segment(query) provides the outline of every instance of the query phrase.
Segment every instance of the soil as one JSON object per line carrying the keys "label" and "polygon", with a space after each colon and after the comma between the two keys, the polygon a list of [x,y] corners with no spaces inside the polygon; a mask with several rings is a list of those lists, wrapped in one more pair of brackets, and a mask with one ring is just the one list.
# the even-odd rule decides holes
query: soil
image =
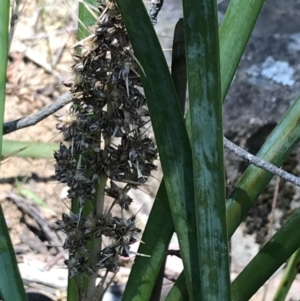
{"label": "soil", "polygon": [[[255,154],[291,104],[299,96],[300,84],[300,0],[266,0],[260,16],[232,84],[224,105],[224,122],[225,136],[254,154]],[[61,82],[69,77],[72,59],[70,54],[77,22],[71,11],[76,15],[77,3],[72,3],[69,8],[61,0],[53,0],[45,5],[40,1],[28,1],[21,5],[21,11],[10,51],[7,75],[7,91],[5,115],[5,121],[10,121],[34,113],[49,103],[66,91]],[[19,262],[34,261],[42,262],[46,268],[58,253],[58,245],[53,245],[36,221],[18,207],[12,199],[8,197],[9,192],[20,196],[20,188],[32,193],[48,206],[44,207],[37,204],[30,197],[24,197],[24,202],[27,207],[36,209],[50,227],[64,212],[68,212],[68,201],[64,198],[65,188],[57,183],[54,176],[54,160],[10,157],[2,165],[0,184],[0,203],[3,208],[12,239]],[[232,241],[238,237],[237,249],[233,246],[233,273],[241,270],[267,238],[276,181],[275,177],[249,213],[245,221]],[[279,190],[273,225],[272,232],[276,231],[296,208],[300,207],[300,189],[282,180],[278,184]],[[56,129],[57,120],[54,116],[50,116],[35,126],[6,135],[5,140],[59,142],[61,138]],[[156,29],[169,61],[174,25],[182,15],[179,1],[166,1],[158,19]],[[159,170],[148,187],[142,188],[145,193],[135,192],[139,201],[135,203],[133,211],[136,212],[143,207],[139,214],[142,228],[145,223],[158,185],[156,178],[162,178]],[[226,166],[230,184],[228,190],[232,189],[247,166],[243,161],[226,151]],[[282,167],[299,176],[299,153],[297,148]],[[182,264],[175,258],[168,262],[168,273],[175,275],[179,274]],[[127,279],[128,271],[123,270],[121,276],[117,278],[117,286],[123,286]],[[219,6],[219,15],[221,20],[229,1],[223,1]],[[299,288],[292,288],[289,300],[300,294]],[[63,267],[63,258],[57,262],[56,266]],[[271,295],[275,287],[270,286],[268,291]],[[176,237],[171,242],[176,247]],[[255,300],[261,300],[259,292]],[[275,66],[275,74],[270,69]],[[284,74],[281,78],[275,76]]]}

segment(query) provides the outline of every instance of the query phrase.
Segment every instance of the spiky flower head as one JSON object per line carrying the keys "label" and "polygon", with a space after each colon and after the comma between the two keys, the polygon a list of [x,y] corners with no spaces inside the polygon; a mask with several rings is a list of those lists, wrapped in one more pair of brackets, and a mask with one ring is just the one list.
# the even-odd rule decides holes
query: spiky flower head
{"label": "spiky flower head", "polygon": [[[100,268],[115,273],[121,265],[120,256],[129,256],[130,245],[135,242],[140,231],[136,226],[136,219],[135,214],[128,219],[124,218],[123,210],[129,211],[130,204],[134,201],[128,195],[129,190],[145,183],[152,172],[156,167],[153,162],[157,157],[157,150],[154,142],[146,132],[149,125],[149,116],[145,97],[143,93],[138,63],[134,56],[127,32],[116,4],[114,0],[108,0],[98,6],[100,16],[89,37],[78,43],[74,46],[81,49],[81,54],[74,54],[73,77],[64,83],[70,90],[73,96],[73,103],[67,115],[59,117],[59,123],[57,127],[64,135],[64,141],[54,155],[56,162],[55,170],[58,181],[68,184],[68,196],[73,202],[77,202],[79,209],[78,213],[63,214],[62,220],[57,222],[58,227],[65,232],[67,236],[64,247],[70,250],[70,258],[66,263],[69,269],[70,278],[84,273],[89,274],[97,273]],[[111,237],[111,244],[99,250],[95,257],[95,248],[90,249],[89,242],[102,236]],[[113,198],[112,204],[103,209],[103,200],[101,193]],[[112,215],[112,209],[116,204],[120,215]],[[84,207],[91,208],[89,215],[84,215]]]}

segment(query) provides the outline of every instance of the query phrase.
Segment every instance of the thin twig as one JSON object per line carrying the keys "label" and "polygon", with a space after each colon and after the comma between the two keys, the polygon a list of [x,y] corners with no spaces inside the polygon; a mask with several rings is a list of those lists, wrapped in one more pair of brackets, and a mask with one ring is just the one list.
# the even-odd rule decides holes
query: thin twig
{"label": "thin twig", "polygon": [[[272,202],[272,206],[269,218],[269,222],[268,233],[266,239],[267,242],[272,236],[272,232],[274,224],[274,219],[275,211],[277,203],[279,191],[280,182],[281,178],[277,176],[276,181],[273,199]],[[266,301],[268,289],[269,287],[269,283],[268,281],[264,287],[264,293],[262,301]]]}
{"label": "thin twig", "polygon": [[259,158],[249,153],[226,138],[224,136],[224,146],[228,149],[232,151],[238,156],[244,159],[249,162],[249,163],[254,165],[282,178],[289,182],[290,182],[300,187],[300,178],[293,175],[279,168],[274,165]]}
{"label": "thin twig", "polygon": [[[34,125],[63,107],[67,104],[72,101],[72,95],[69,91],[59,97],[54,103],[42,109],[36,113],[32,115],[20,118],[20,119],[12,121],[5,123],[3,131],[4,135],[15,131],[20,129]],[[274,165],[259,158],[249,153],[245,150],[224,137],[224,147],[235,153],[238,156],[242,158],[252,164],[284,179],[300,187],[300,178],[289,173],[279,168]]]}
{"label": "thin twig", "polygon": [[180,250],[169,249],[167,252],[167,255],[174,256],[178,256],[176,257],[181,258],[181,255]]}
{"label": "thin twig", "polygon": [[37,55],[35,51],[30,48],[29,47],[26,51],[25,57],[32,62],[38,66],[44,69],[47,73],[51,74],[57,78],[60,78],[60,76],[59,72],[58,72],[52,68],[51,64],[48,63],[43,59],[38,56]]}
{"label": "thin twig", "polygon": [[63,257],[67,258],[66,254],[62,246],[62,242],[58,239],[57,235],[51,230],[48,223],[40,214],[35,208],[26,204],[26,200],[22,197],[11,192],[7,192],[7,197],[14,202],[17,207],[25,213],[32,217],[37,223],[40,227],[44,233],[48,240],[50,245],[54,246],[59,252],[63,254]]}
{"label": "thin twig", "polygon": [[266,241],[270,240],[272,236],[272,231],[274,226],[275,212],[275,211],[277,204],[278,199],[279,191],[280,182],[281,178],[277,176],[276,181],[275,187],[274,194],[272,202],[272,206],[270,215],[269,220],[270,218],[269,223],[268,234],[266,238]]}
{"label": "thin twig", "polygon": [[65,43],[60,47],[59,47],[57,51],[54,59],[53,60],[53,66],[56,67],[56,66],[59,62],[61,59],[63,54],[66,47],[66,43]]}
{"label": "thin twig", "polygon": [[65,259],[66,259],[64,253],[59,252],[59,253],[54,256],[54,258],[53,258],[48,262],[47,263],[44,267],[44,270],[49,271],[52,267],[56,265],[59,260],[64,258]]}
{"label": "thin twig", "polygon": [[16,120],[4,123],[3,133],[4,135],[15,131],[24,128],[37,124],[39,122],[57,111],[63,107],[67,104],[72,101],[73,95],[69,92],[67,92],[59,97],[55,102],[50,105],[47,106],[40,110],[36,113],[32,115],[24,117],[21,118]]}

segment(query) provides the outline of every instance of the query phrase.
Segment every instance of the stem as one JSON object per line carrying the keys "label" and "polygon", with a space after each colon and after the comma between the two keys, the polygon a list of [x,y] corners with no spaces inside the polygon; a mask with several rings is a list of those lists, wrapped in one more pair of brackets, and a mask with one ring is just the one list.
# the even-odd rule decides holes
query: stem
{"label": "stem", "polygon": [[[104,191],[106,186],[107,178],[106,174],[101,174],[98,183],[97,192],[95,200],[96,204],[95,210],[95,214],[96,218],[100,218],[103,213],[104,207],[104,203],[105,195]],[[91,253],[92,251],[91,261],[91,265],[94,266],[97,264],[98,258],[98,254],[100,253],[102,246],[102,241],[101,234],[99,238],[94,238],[92,244]],[[89,278],[88,282],[87,295],[87,301],[92,301],[93,296],[94,296],[96,285],[96,279],[98,275],[98,270],[96,270]]]}
{"label": "stem", "polygon": [[283,276],[281,280],[280,284],[273,299],[273,301],[283,301],[285,300],[291,286],[298,272],[298,269],[300,261],[300,249],[298,249],[291,257],[288,263]]}
{"label": "stem", "polygon": [[[96,219],[100,218],[103,214],[104,210],[105,192],[106,183],[108,178],[107,174],[101,174],[99,178],[95,200],[94,206],[95,210],[95,215]],[[98,263],[98,255],[101,251],[102,247],[102,239],[100,234],[99,238],[94,238],[92,244],[91,250],[92,254],[91,259],[91,265],[94,266]],[[96,279],[98,275],[98,270],[96,270],[89,278],[87,292],[87,301],[92,301],[94,296],[97,291],[96,284]],[[109,146],[111,142],[110,138],[106,139],[105,138],[105,142],[103,154],[104,159],[106,159],[108,155],[107,150],[107,146]],[[112,103],[108,98],[107,105],[107,115],[109,119],[112,114]],[[102,286],[104,289],[104,282]]]}

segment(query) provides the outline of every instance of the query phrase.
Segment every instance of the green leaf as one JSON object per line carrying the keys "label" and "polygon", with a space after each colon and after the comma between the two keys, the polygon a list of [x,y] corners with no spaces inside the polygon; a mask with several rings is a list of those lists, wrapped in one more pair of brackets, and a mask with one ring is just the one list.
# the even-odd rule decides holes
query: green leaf
{"label": "green leaf", "polygon": [[97,20],[94,17],[91,13],[88,8],[89,4],[94,6],[97,7],[97,1],[95,0],[85,0],[81,2],[79,2],[78,21],[78,39],[79,41],[85,38],[90,35],[90,31],[89,28],[94,25]]}
{"label": "green leaf", "polygon": [[[166,189],[163,182],[159,189],[141,240],[142,241],[138,250],[138,254],[143,254],[141,256],[137,255],[122,299],[124,301],[149,300],[160,268],[162,265],[166,256],[170,240],[174,231],[174,226],[171,218],[164,219],[171,216]],[[143,256],[144,255],[150,255],[148,256]]]}
{"label": "green leaf", "polygon": [[38,205],[42,207],[46,207],[49,208],[49,207],[43,200],[39,198],[36,194],[29,190],[21,187],[21,184],[18,188],[18,193],[21,197],[22,196],[26,197],[32,200]]}
{"label": "green leaf", "polygon": [[221,75],[222,86],[221,95],[221,99],[224,100],[226,96],[239,63],[252,31],[265,0],[231,0],[226,11],[223,21],[220,27],[220,53]]}
{"label": "green leaf", "polygon": [[[123,297],[123,301],[130,300],[150,300],[148,299],[157,300],[160,298],[156,294],[154,283],[159,280],[160,269],[164,268],[164,264],[169,243],[174,230],[174,226],[171,214],[167,193],[165,187],[164,181],[162,181],[154,203],[142,238],[138,253],[143,254],[151,254],[151,258],[143,257],[137,257],[131,271]],[[183,22],[181,18],[177,23],[175,28],[172,55],[172,76],[183,114],[186,98],[186,83],[187,79],[186,74],[185,48]],[[159,216],[164,217],[160,219],[156,218]],[[145,276],[148,279],[145,281]]]}
{"label": "green leaf", "polygon": [[[220,53],[221,91],[221,100],[225,100],[226,95],[232,80],[245,48],[258,16],[265,0],[231,0],[228,7],[219,31]],[[191,136],[190,130],[191,126],[190,111],[187,112],[186,119],[186,126],[189,132]],[[182,287],[182,283],[178,283],[183,281],[184,277],[179,277],[175,284],[174,289],[177,287]],[[227,226],[228,224],[228,218],[227,220]]]}
{"label": "green leaf", "polygon": [[220,73],[217,5],[215,0],[208,1],[190,0],[183,0],[187,63],[191,126],[190,124],[191,137],[190,141],[193,153],[194,180],[198,237],[199,254],[202,300],[231,300],[230,293],[230,285],[229,264],[228,243],[226,227],[225,200],[225,180],[223,146],[223,135]]}
{"label": "green leaf", "polygon": [[171,68],[172,78],[176,91],[182,112],[184,115],[185,111],[186,93],[187,85],[186,54],[185,47],[185,43],[183,18],[181,18],[176,24],[174,32],[174,35],[172,51],[172,61]]}
{"label": "green leaf", "polygon": [[0,47],[0,120],[1,124],[0,133],[0,153],[2,149],[3,126],[4,122],[5,101],[6,95],[6,75],[8,56],[8,30],[9,18],[10,0],[2,0],[0,3],[0,42],[1,40]]}
{"label": "green leaf", "polygon": [[[299,216],[300,212],[298,210],[279,231],[275,235],[271,240],[256,256],[235,281],[233,288],[234,300],[248,300],[257,290],[291,255],[300,246],[298,236],[292,234],[298,224]],[[230,237],[246,216],[248,212],[266,186],[272,178],[273,174],[253,166],[249,166],[232,192],[227,202],[227,213],[228,233]],[[284,161],[300,140],[300,126],[299,122],[300,100],[300,96],[289,109],[268,138],[256,156],[277,166],[281,166]],[[245,274],[249,276],[250,272],[260,271],[252,281],[247,281],[247,288],[242,288],[246,280]],[[262,264],[265,266],[261,269]]]}
{"label": "green leaf", "polygon": [[[27,297],[23,285],[21,277],[19,272],[15,255],[2,209],[0,204],[0,278],[0,296],[5,300],[26,301]],[[6,89],[6,75],[8,55],[8,31],[9,15],[10,1],[4,0],[0,2],[0,74],[0,125],[1,123],[0,132],[0,156],[2,153],[3,126],[4,122],[4,114]]]}
{"label": "green leaf", "polygon": [[[286,300],[287,295],[293,282],[297,276],[300,263],[300,249],[298,249],[291,257],[289,260],[283,276],[282,277],[280,284],[273,299],[273,301],[282,301]],[[292,233],[292,237],[294,236]]]}
{"label": "green leaf", "polygon": [[0,294],[5,301],[7,300],[22,301],[27,301],[27,296],[24,289],[23,284],[20,273],[18,269],[17,263],[14,251],[13,246],[10,239],[8,230],[2,209],[0,205],[0,271],[1,275],[0,280]]}
{"label": "green leaf", "polygon": [[[247,169],[230,195],[226,203],[227,209],[227,216],[228,234],[230,238],[237,228],[244,219],[249,211],[274,175],[264,170],[251,165]],[[285,114],[279,123],[270,135],[256,156],[277,166],[281,166],[299,141],[300,139],[300,126],[299,122],[300,102],[300,96]]]}
{"label": "green leaf", "polygon": [[3,143],[2,156],[5,158],[13,156],[20,157],[43,158],[41,159],[53,158],[53,154],[55,150],[59,147],[57,143],[44,143],[40,142],[22,141],[4,140]]}
{"label": "green leaf", "polygon": [[158,40],[142,1],[133,0],[127,1],[118,0],[117,2],[127,29],[136,56],[142,68],[141,76],[147,100],[160,157],[164,174],[164,178],[175,228],[178,236],[181,252],[186,273],[185,275],[188,288],[189,294],[191,300],[199,300],[201,295],[199,288],[200,281],[199,277],[198,248],[197,244],[196,221],[194,207],[194,190],[192,176],[193,171],[191,151],[188,138],[176,92],[163,54]]}
{"label": "green leaf", "polygon": [[188,298],[188,294],[186,286],[185,281],[184,273],[181,273],[176,281],[173,286],[166,298],[165,301],[184,301],[189,300]]}
{"label": "green leaf", "polygon": [[249,300],[256,292],[272,275],[300,246],[300,233],[299,229],[300,219],[300,209],[298,209],[270,240],[251,261],[239,275],[232,284],[232,300],[239,301]]}
{"label": "green leaf", "polygon": [[[274,175],[254,166],[249,166],[232,192],[226,203],[227,229],[229,238],[231,237],[237,228],[244,219],[258,197],[263,191]],[[300,96],[289,109],[268,138],[257,155],[258,157],[279,167],[283,163],[300,140],[300,125],[299,121],[300,103]],[[181,277],[176,281],[182,281]],[[176,285],[180,286],[183,284],[178,284]],[[277,270],[275,269],[273,273]]]}

